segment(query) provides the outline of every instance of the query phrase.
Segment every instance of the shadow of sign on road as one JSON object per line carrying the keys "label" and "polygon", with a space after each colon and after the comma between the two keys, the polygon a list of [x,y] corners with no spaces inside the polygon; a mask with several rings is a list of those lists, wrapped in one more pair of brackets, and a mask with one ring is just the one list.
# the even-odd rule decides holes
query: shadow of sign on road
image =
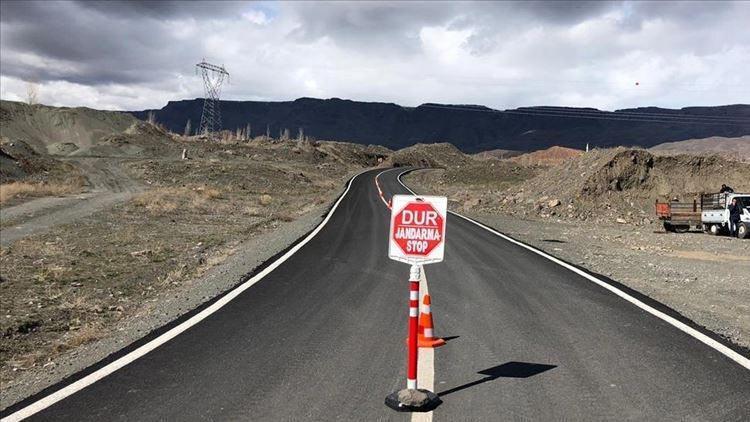
{"label": "shadow of sign on road", "polygon": [[478,374],[486,376],[484,378],[437,393],[441,397],[472,387],[500,378],[528,378],[558,367],[553,365],[535,363],[511,361],[500,365],[479,371]]}

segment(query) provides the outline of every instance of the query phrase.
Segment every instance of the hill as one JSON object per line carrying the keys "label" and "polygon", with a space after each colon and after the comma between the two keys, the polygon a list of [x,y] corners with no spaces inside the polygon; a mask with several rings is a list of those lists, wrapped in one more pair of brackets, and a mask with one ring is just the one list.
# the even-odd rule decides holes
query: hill
{"label": "hill", "polygon": [[37,152],[59,155],[68,155],[74,151],[87,150],[98,144],[101,138],[117,133],[123,133],[130,127],[140,122],[132,116],[122,112],[103,111],[86,108],[53,107],[42,105],[36,105],[30,106],[23,103],[7,101],[0,101],[0,135],[4,138],[23,141]]}
{"label": "hill", "polygon": [[683,141],[663,143],[651,148],[650,151],[659,154],[664,155],[685,154],[696,155],[717,154],[727,158],[742,161],[750,161],[750,136],[744,136],[736,138],[731,138],[713,137],[701,139],[692,139]]}
{"label": "hill", "polygon": [[[711,107],[690,107],[677,110],[648,107],[607,112],[589,108],[566,108],[534,107],[500,111],[481,106],[425,104],[415,107],[404,107],[390,103],[359,102],[334,98],[326,99],[301,98],[293,101],[279,102],[221,101],[223,128],[232,130],[250,125],[254,136],[269,134],[275,138],[287,128],[294,137],[301,128],[307,136],[320,139],[382,145],[392,149],[399,149],[419,143],[450,142],[464,152],[475,152],[494,149],[529,151],[547,148],[554,145],[582,149],[588,143],[599,148],[623,145],[649,147],[665,142],[716,136],[736,137],[750,134],[750,105],[734,105]],[[204,99],[170,101],[163,109],[131,112],[137,118],[144,119],[153,111],[157,121],[176,133],[182,133],[189,119],[193,128],[199,125]]]}

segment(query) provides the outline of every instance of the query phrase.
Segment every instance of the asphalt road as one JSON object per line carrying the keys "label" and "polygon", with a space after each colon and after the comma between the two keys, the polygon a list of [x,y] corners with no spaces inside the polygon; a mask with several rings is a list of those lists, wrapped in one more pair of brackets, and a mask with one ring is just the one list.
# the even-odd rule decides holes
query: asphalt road
{"label": "asphalt road", "polygon": [[[217,312],[155,350],[101,380],[34,415],[33,420],[407,420],[411,415],[396,413],[382,404],[387,393],[404,387],[408,266],[387,259],[388,210],[378,196],[372,171],[358,177],[327,225],[292,257]],[[434,420],[750,420],[750,372],[706,345],[578,275],[451,214],[447,223],[446,261],[426,266],[437,335],[455,337],[435,352],[435,389],[444,402],[433,414]],[[396,179],[398,169],[379,177],[386,195],[405,192]]]}

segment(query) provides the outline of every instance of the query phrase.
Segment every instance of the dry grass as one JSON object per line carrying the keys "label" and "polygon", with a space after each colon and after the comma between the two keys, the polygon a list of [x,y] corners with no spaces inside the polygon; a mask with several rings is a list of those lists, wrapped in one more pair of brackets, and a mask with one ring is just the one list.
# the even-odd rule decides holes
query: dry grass
{"label": "dry grass", "polygon": [[73,310],[84,311],[88,309],[90,304],[93,300],[86,296],[80,295],[76,295],[69,299],[65,299],[61,304],[60,302],[59,308],[65,310]]}
{"label": "dry grass", "polygon": [[175,285],[179,285],[185,278],[189,276],[189,271],[184,265],[178,268],[170,271],[163,277],[157,277],[158,281],[162,286]]}
{"label": "dry grass", "polygon": [[297,218],[296,217],[295,213],[291,212],[281,212],[277,214],[276,213],[275,218],[278,220],[284,222],[289,222],[293,221]]}
{"label": "dry grass", "polygon": [[133,201],[136,206],[144,207],[148,211],[155,214],[163,214],[175,211],[178,207],[178,203],[170,198],[174,197],[178,188],[166,188],[164,189],[156,189],[148,191],[135,197]]}
{"label": "dry grass", "polygon": [[58,281],[63,279],[71,273],[71,268],[56,265],[46,266],[39,269],[32,277],[36,281],[40,283],[47,283],[53,281]]}
{"label": "dry grass", "polygon": [[234,255],[237,249],[231,248],[221,250],[208,258],[205,265],[206,268],[210,268],[218,265],[226,261],[230,257]]}
{"label": "dry grass", "polygon": [[17,197],[30,197],[53,196],[57,196],[69,194],[79,191],[80,185],[72,183],[41,183],[19,182],[13,182],[0,185],[0,204]]}
{"label": "dry grass", "polygon": [[265,215],[261,209],[257,207],[253,206],[246,206],[242,209],[241,213],[245,215],[251,217],[261,217],[265,216]]}
{"label": "dry grass", "polygon": [[267,206],[271,204],[273,200],[271,196],[267,194],[264,194],[259,197],[259,201],[260,205]]}
{"label": "dry grass", "polygon": [[91,325],[86,325],[82,327],[75,331],[71,337],[66,341],[66,345],[71,349],[76,348],[81,345],[89,343],[102,337],[103,335],[103,328],[93,324]]}
{"label": "dry grass", "polygon": [[101,326],[93,324],[85,325],[73,331],[61,341],[55,342],[52,347],[52,352],[50,357],[54,358],[58,355],[68,350],[75,349],[82,345],[90,343],[104,337],[105,333],[103,328]]}
{"label": "dry grass", "polygon": [[169,187],[152,189],[134,198],[133,201],[136,206],[144,207],[148,211],[153,214],[166,214],[176,211],[179,207],[183,207],[197,211],[211,211],[215,210],[214,203],[216,199],[220,199],[224,196],[221,191],[215,188],[204,186],[198,186],[196,187]]}

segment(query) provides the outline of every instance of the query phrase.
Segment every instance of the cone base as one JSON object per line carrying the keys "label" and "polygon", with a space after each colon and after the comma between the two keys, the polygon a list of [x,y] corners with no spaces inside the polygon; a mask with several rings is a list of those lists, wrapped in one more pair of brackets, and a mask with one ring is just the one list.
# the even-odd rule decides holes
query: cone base
{"label": "cone base", "polygon": [[406,389],[390,393],[385,399],[385,405],[396,411],[403,412],[428,412],[433,410],[439,406],[442,402],[437,394],[425,389],[410,390]]}

